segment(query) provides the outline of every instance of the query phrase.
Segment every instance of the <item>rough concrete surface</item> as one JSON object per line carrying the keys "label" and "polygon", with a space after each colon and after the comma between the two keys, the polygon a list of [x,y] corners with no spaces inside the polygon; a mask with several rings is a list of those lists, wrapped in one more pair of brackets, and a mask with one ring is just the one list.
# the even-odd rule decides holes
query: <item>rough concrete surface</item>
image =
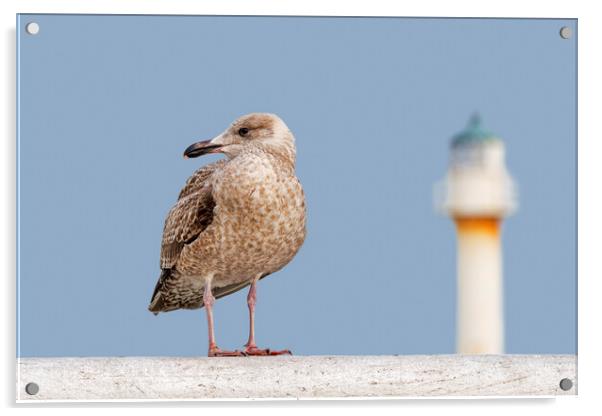
{"label": "rough concrete surface", "polygon": [[[294,356],[222,358],[192,357],[179,358],[175,357],[21,358],[17,360],[17,401],[75,400],[102,401],[106,400],[207,399],[324,398],[430,396],[488,396],[575,395],[577,390],[576,369],[577,358],[573,355],[415,355],[411,356]],[[560,389],[560,381],[566,378],[571,379],[572,387],[567,391]]]}

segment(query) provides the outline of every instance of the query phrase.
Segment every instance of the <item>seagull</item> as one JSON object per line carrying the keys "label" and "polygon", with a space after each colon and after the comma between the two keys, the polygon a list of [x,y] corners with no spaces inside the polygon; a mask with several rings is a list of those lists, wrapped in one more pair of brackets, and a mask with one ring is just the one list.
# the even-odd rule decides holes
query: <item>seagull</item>
{"label": "seagull", "polygon": [[[253,113],[241,117],[215,138],[191,144],[184,152],[184,158],[194,158],[206,154],[223,153],[226,158],[199,168],[187,181],[165,221],[161,246],[160,262],[161,272],[148,309],[155,314],[180,309],[195,309],[205,307],[208,323],[209,357],[292,354],[289,350],[274,350],[258,348],[255,342],[255,311],[258,281],[286,266],[298,252],[306,237],[306,208],[303,188],[295,173],[296,154],[295,139],[288,127],[276,114]],[[249,336],[243,350],[226,351],[218,348],[214,334],[213,307],[215,300],[243,289],[250,286],[247,298],[249,313]]]}

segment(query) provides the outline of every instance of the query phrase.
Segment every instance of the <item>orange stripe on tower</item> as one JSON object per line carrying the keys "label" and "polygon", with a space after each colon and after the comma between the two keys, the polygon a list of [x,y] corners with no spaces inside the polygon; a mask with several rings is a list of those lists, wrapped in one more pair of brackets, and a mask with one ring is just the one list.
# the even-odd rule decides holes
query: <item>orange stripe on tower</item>
{"label": "orange stripe on tower", "polygon": [[456,224],[458,233],[477,233],[484,234],[496,237],[499,235],[499,225],[500,221],[498,218],[490,217],[455,217],[454,220]]}

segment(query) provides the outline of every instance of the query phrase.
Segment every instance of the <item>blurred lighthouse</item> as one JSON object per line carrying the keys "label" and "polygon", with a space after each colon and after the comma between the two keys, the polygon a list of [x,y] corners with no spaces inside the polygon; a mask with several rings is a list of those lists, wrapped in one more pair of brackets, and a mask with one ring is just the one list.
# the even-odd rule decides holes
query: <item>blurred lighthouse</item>
{"label": "blurred lighthouse", "polygon": [[494,135],[483,129],[479,115],[474,115],[465,130],[453,137],[449,167],[446,178],[436,186],[436,207],[454,220],[457,231],[457,332],[456,347],[458,353],[473,354],[498,354],[504,352],[503,291],[502,251],[500,233],[500,224],[503,218],[512,213],[516,208],[515,187],[505,165],[505,144]]}

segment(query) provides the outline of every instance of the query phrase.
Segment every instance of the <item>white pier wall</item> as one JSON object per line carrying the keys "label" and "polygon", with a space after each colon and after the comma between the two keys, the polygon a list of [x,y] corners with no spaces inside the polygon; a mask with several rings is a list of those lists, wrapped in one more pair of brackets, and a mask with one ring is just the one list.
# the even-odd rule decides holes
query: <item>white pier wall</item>
{"label": "white pier wall", "polygon": [[[412,356],[300,356],[213,358],[136,357],[76,358],[20,358],[17,363],[17,401],[77,400],[98,401],[110,400],[201,399],[289,398],[294,399],[362,397],[447,396],[486,396],[575,395],[577,390],[576,375],[576,355],[416,355]],[[574,385],[567,391],[560,389],[560,380],[569,378]],[[32,396],[25,391],[27,383],[35,383],[40,389]]]}

